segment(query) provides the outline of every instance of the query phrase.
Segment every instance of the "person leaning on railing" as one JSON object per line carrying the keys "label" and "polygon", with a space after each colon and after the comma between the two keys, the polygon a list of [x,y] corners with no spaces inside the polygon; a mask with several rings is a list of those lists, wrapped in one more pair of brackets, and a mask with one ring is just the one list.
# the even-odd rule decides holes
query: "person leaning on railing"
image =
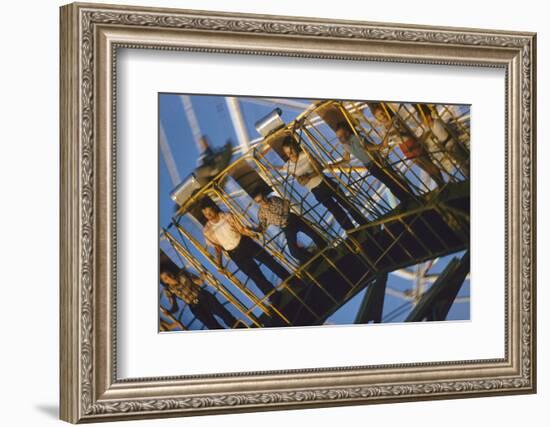
{"label": "person leaning on railing", "polygon": [[425,125],[428,127],[429,131],[424,139],[430,153],[434,159],[449,175],[453,175],[457,168],[467,177],[469,176],[469,153],[447,128],[448,124],[443,121],[435,109],[425,104],[415,104],[414,107],[419,113]]}
{"label": "person leaning on railing", "polygon": [[392,194],[402,202],[411,200],[413,192],[406,180],[398,174],[380,153],[380,146],[359,136],[353,132],[349,124],[345,122],[341,122],[337,124],[335,132],[338,139],[344,149],[343,158],[339,161],[332,163],[332,167],[348,166],[352,155],[358,159],[367,168],[371,175],[385,185]]}
{"label": "person leaning on railing", "polygon": [[382,142],[382,146],[397,144],[405,157],[413,162],[431,177],[439,187],[442,187],[445,183],[440,170],[432,161],[426,149],[421,141],[423,130],[418,128],[420,134],[412,134],[405,126],[403,120],[399,115],[386,111],[381,104],[376,104],[371,107],[372,113],[378,122],[386,129],[386,133]]}
{"label": "person leaning on railing", "polygon": [[346,198],[344,191],[339,184],[332,179],[322,173],[323,167],[304,152],[292,136],[287,136],[283,142],[282,147],[284,152],[288,159],[285,167],[280,167],[296,178],[299,184],[307,188],[313,195],[317,201],[329,211],[344,230],[352,230],[354,226],[347,213],[360,225],[364,225],[367,222],[363,216],[353,208],[348,208],[350,203]]}
{"label": "person leaning on railing", "polygon": [[302,264],[307,262],[313,255],[304,248],[298,245],[297,238],[299,231],[312,239],[318,249],[324,248],[326,243],[319,233],[314,229],[312,225],[303,218],[290,211],[290,202],[277,196],[268,197],[269,191],[260,187],[252,193],[253,200],[259,205],[258,214],[258,221],[259,223],[258,232],[264,233],[270,225],[281,228],[285,236],[290,254]]}
{"label": "person leaning on railing", "polygon": [[[265,295],[269,294],[275,286],[267,280],[256,261],[265,265],[283,281],[290,277],[290,273],[280,264],[261,246],[253,238],[259,234],[242,225],[232,213],[221,211],[217,205],[207,199],[203,199],[201,203],[201,212],[207,220],[203,230],[205,241],[214,248],[216,255],[216,262],[218,270],[223,274],[227,274],[222,263],[222,254],[224,250],[232,261],[250,278]],[[270,297],[271,303],[276,302]]]}
{"label": "person leaning on railing", "polygon": [[205,281],[206,277],[204,273],[199,277],[183,269],[176,271],[161,267],[160,280],[164,284],[165,295],[173,306],[175,304],[174,297],[182,300],[189,308],[195,317],[209,329],[220,329],[224,328],[216,319],[215,315],[222,319],[228,327],[232,327],[238,321],[217,298],[204,287],[201,286]]}

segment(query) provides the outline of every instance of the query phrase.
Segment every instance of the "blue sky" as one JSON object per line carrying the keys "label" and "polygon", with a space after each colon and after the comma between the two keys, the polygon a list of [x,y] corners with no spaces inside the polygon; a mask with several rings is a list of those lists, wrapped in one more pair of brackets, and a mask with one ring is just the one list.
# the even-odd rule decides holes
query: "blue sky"
{"label": "blue sky", "polygon": [[[186,116],[180,94],[159,94],[159,128],[163,129],[179,175],[183,179],[194,170],[199,153],[193,139],[192,131]],[[224,96],[197,95],[190,97],[202,134],[208,135],[210,144],[214,147],[223,146],[229,138],[237,146],[237,139]],[[164,157],[159,153],[159,224],[162,229],[171,223],[175,205],[168,196],[175,186],[170,176]],[[260,105],[249,101],[245,98],[239,98],[241,108],[250,138],[254,139],[260,137],[254,126],[255,122],[273,109],[275,105]],[[403,321],[410,310],[411,304],[398,297],[386,295],[383,316],[383,320],[398,322]],[[337,324],[352,323],[365,291],[362,291],[329,318],[327,322]],[[469,320],[470,302],[454,304],[448,316],[448,320]],[[411,288],[413,282],[390,273],[387,287],[401,291]],[[282,119],[286,122],[292,121],[301,111],[280,106],[283,111]],[[440,272],[453,256],[449,256],[439,260],[429,272]],[[166,241],[161,241],[160,246],[177,261],[177,255]],[[470,283],[467,279],[459,294],[460,297],[470,297]],[[189,320],[191,315],[187,309],[181,313],[184,321]],[[200,328],[200,322],[194,322],[191,328]],[[166,304],[165,298],[161,297],[161,304]],[[193,253],[200,259],[201,255]]]}

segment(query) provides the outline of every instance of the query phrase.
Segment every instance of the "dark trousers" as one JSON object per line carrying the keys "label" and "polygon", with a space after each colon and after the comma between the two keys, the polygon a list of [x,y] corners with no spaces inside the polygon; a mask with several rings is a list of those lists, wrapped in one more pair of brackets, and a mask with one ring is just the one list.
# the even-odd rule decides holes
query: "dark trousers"
{"label": "dark trousers", "polygon": [[238,321],[215,296],[203,288],[198,297],[199,301],[198,303],[189,305],[189,307],[194,316],[200,321],[209,329],[223,329],[223,327],[214,316],[215,314],[224,321],[229,328]]}
{"label": "dark trousers", "polygon": [[283,229],[284,234],[287,241],[288,248],[292,256],[302,263],[307,262],[312,256],[308,251],[298,245],[297,238],[298,233],[301,232],[311,238],[314,242],[317,248],[321,249],[325,247],[326,243],[322,237],[318,233],[307,221],[295,214],[290,213],[288,219],[287,225]]}
{"label": "dark trousers", "polygon": [[235,249],[228,251],[228,255],[239,268],[242,271],[249,277],[264,294],[266,294],[273,290],[274,286],[267,279],[256,262],[257,261],[265,265],[283,281],[289,277],[290,273],[269,254],[265,249],[250,238],[246,236],[242,236],[240,243]]}
{"label": "dark trousers", "polygon": [[372,176],[374,177],[386,186],[390,190],[392,194],[402,202],[412,199],[412,190],[405,179],[400,176],[393,170],[389,164],[383,164],[383,168],[372,162],[370,165],[366,165]]}
{"label": "dark trousers", "polygon": [[[350,202],[346,198],[341,188],[335,181],[330,178],[325,176],[323,181],[318,186],[314,187],[311,191],[317,201],[325,207],[331,213],[343,229],[349,230],[354,228],[353,223],[342,206],[350,207]],[[360,225],[367,223],[365,219],[355,208],[350,208],[349,213],[354,220]]]}

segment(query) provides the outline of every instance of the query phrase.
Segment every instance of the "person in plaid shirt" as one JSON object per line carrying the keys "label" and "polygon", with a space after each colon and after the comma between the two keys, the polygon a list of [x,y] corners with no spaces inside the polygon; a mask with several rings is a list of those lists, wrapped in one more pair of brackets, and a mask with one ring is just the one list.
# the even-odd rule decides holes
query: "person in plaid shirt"
{"label": "person in plaid shirt", "polygon": [[290,205],[289,201],[276,196],[268,197],[268,190],[259,187],[253,194],[253,199],[259,205],[258,218],[259,225],[258,232],[263,233],[271,225],[281,228],[286,238],[289,251],[293,257],[302,263],[306,262],[311,258],[312,254],[302,247],[298,245],[297,238],[299,231],[312,239],[316,246],[320,249],[326,246],[326,243],[319,233],[304,219],[290,211]]}
{"label": "person in plaid shirt", "polygon": [[165,287],[165,294],[174,309],[178,308],[174,298],[182,300],[189,308],[195,317],[209,329],[222,329],[224,328],[218,321],[215,315],[222,319],[229,328],[237,323],[237,320],[217,298],[204,287],[202,287],[205,277],[203,273],[200,277],[188,272],[184,268],[177,271],[161,265],[160,278]]}

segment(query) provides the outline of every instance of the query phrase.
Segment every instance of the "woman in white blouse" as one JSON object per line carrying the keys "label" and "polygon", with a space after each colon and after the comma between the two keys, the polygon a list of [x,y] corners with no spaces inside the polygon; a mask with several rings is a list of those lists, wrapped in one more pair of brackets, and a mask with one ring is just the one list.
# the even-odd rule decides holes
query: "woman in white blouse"
{"label": "woman in white blouse", "polygon": [[[214,248],[216,255],[216,261],[218,269],[221,273],[226,273],[222,263],[223,250],[239,268],[243,272],[248,276],[265,295],[272,293],[274,286],[265,276],[257,262],[264,264],[283,281],[289,279],[290,273],[263,248],[253,238],[257,236],[256,232],[242,225],[232,213],[221,211],[217,205],[205,198],[201,204],[201,210],[207,221],[203,230],[206,243]],[[270,302],[276,302],[270,297]]]}

